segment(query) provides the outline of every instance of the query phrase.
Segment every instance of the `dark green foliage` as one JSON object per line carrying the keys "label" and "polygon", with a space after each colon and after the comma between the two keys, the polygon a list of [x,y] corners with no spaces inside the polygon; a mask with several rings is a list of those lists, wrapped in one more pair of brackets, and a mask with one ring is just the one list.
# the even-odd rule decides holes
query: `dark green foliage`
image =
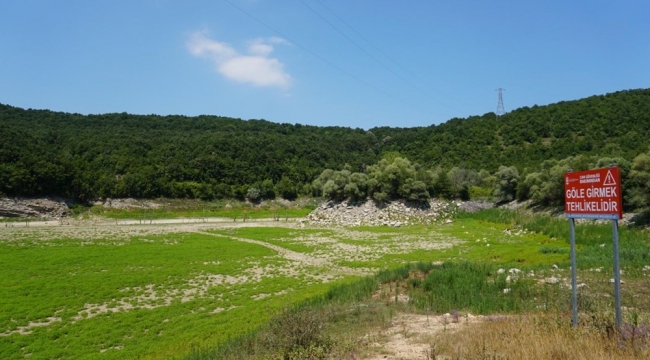
{"label": "dark green foliage", "polygon": [[494,195],[498,202],[505,202],[513,200],[515,198],[516,192],[518,186],[519,178],[519,174],[517,168],[513,166],[508,167],[504,166],[500,166],[496,174],[497,182],[497,186]]}
{"label": "dark green foliage", "polygon": [[[619,166],[621,170],[621,176],[623,188],[623,202],[626,207],[634,206],[640,208],[647,204],[642,196],[638,198],[638,194],[644,194],[642,181],[638,181],[640,173],[632,171],[632,164],[624,158],[616,157],[610,157],[598,158],[594,156],[577,155],[558,160],[553,159],[542,162],[533,172],[529,172],[517,185],[517,199],[522,200],[532,199],[535,204],[547,206],[561,206],[564,201],[564,174],[570,169],[574,171],[581,171],[590,169],[607,167],[613,165]],[[645,155],[641,154],[635,159],[641,159]]]}
{"label": "dark green foliage", "polygon": [[[523,107],[498,118],[493,113],[461,119],[455,118],[436,126],[409,128],[376,128],[367,130],[338,127],[322,127],[273,123],[263,120],[243,120],[214,116],[197,117],[117,114],[85,115],[18,108],[0,104],[0,194],[25,196],[56,195],[85,200],[101,197],[188,197],[210,199],[225,197],[245,198],[249,187],[258,188],[263,199],[278,195],[290,198],[311,191],[309,185],[326,169],[341,169],[343,164],[349,164],[350,174],[361,171],[383,159],[392,163],[396,158],[408,159],[426,169],[450,169],[454,167],[473,171],[483,169],[492,174],[501,166],[515,166],[523,176],[546,160],[567,158],[578,154],[631,160],[648,150],[647,140],[650,134],[650,89],[624,91],[544,106]],[[421,179],[421,169],[416,169],[415,183],[368,182],[365,194],[380,198],[423,196],[422,183],[432,192],[430,180]],[[449,196],[464,197],[476,184],[457,184]],[[347,189],[347,196],[364,197],[361,181]],[[641,192],[632,196],[647,203]],[[344,185],[339,196],[346,196]]]}
{"label": "dark green foliage", "polygon": [[297,187],[288,176],[283,176],[281,180],[276,184],[275,188],[275,192],[283,198],[289,200],[293,200],[297,198],[298,194]]}
{"label": "dark green foliage", "polygon": [[634,159],[630,173],[630,185],[632,185],[632,189],[630,192],[630,201],[633,205],[637,205],[639,207],[646,207],[650,206],[650,153],[645,153],[639,155]]}
{"label": "dark green foliage", "polygon": [[441,198],[447,199],[451,199],[453,195],[453,189],[451,181],[448,176],[446,172],[442,171],[439,172],[437,177],[433,184],[432,192],[434,196]]}
{"label": "dark green foliage", "polygon": [[312,187],[318,195],[322,195],[330,199],[339,200],[346,198],[354,200],[365,199],[368,194],[379,202],[395,198],[401,198],[414,201],[427,201],[430,196],[427,190],[428,185],[418,179],[418,164],[412,165],[409,160],[399,157],[395,157],[390,160],[383,158],[377,164],[367,167],[367,173],[352,173],[347,169],[336,171],[327,168],[313,183]]}

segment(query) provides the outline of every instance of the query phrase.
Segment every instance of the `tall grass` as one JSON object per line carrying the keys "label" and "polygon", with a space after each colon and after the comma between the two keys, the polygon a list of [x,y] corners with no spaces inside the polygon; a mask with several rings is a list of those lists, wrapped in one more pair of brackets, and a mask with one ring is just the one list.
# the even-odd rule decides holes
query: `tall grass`
{"label": "tall grass", "polygon": [[[458,217],[475,219],[490,222],[509,224],[513,226],[520,226],[530,231],[542,233],[569,243],[570,239],[569,224],[568,219],[504,209],[489,209],[473,213],[458,213]],[[601,266],[610,267],[613,261],[612,248],[612,227],[611,222],[599,222],[592,220],[576,221],[575,237],[578,253],[578,265],[584,267],[597,267]],[[619,246],[621,266],[629,269],[636,268],[641,268],[646,265],[650,265],[650,233],[646,230],[619,226]]]}
{"label": "tall grass", "polygon": [[496,266],[488,263],[473,263],[469,262],[453,263],[449,262],[433,269],[420,284],[413,282],[416,288],[411,294],[413,304],[418,308],[436,313],[448,313],[458,309],[478,314],[505,313],[518,313],[540,307],[546,309],[562,307],[562,303],[568,301],[568,293],[556,285],[537,285],[536,280],[526,278],[523,272],[518,275],[504,273],[498,275]]}
{"label": "tall grass", "polygon": [[620,333],[608,331],[608,326],[593,320],[578,329],[574,329],[567,317],[561,318],[555,315],[536,314],[532,315],[497,318],[462,328],[456,332],[439,333],[433,341],[436,357],[440,359],[475,359],[530,360],[583,359],[595,360],[628,359],[650,359],[650,333],[647,327],[624,327]]}

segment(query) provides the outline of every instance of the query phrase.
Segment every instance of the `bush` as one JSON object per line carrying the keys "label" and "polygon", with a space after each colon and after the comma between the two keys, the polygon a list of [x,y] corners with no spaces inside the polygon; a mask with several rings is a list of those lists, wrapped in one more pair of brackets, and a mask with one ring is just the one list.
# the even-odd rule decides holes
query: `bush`
{"label": "bush", "polygon": [[492,188],[488,187],[478,186],[471,186],[469,189],[469,198],[473,200],[477,200],[478,199],[483,200],[487,200],[491,198],[493,192]]}
{"label": "bush", "polygon": [[256,202],[256,201],[260,200],[261,196],[261,192],[259,189],[252,187],[248,189],[245,198],[252,202]]}

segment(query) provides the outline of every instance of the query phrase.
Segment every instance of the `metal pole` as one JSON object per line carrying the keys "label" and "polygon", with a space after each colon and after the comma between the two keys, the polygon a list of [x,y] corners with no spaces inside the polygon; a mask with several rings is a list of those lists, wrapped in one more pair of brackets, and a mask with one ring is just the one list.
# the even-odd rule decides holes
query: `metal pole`
{"label": "metal pole", "polygon": [[621,307],[621,300],[620,277],[619,254],[619,242],[618,223],[617,219],[612,220],[613,242],[614,264],[614,280],[615,302],[615,309],[617,326],[620,328],[622,326]]}
{"label": "metal pole", "polygon": [[570,246],[571,260],[572,294],[572,303],[573,325],[576,329],[578,325],[578,308],[577,299],[576,268],[576,257],[575,234],[575,221],[574,217],[569,219],[570,225]]}

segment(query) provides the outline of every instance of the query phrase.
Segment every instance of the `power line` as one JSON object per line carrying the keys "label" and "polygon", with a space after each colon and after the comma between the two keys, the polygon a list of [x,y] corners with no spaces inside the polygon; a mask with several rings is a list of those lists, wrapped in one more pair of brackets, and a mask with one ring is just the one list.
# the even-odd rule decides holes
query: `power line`
{"label": "power line", "polygon": [[[430,95],[426,93],[421,89],[388,67],[385,63],[378,59],[373,55],[348,36],[337,27],[329,21],[323,16],[310,6],[303,0],[299,1],[310,10],[322,20],[354,45],[360,50],[367,55],[384,68],[403,81],[426,97],[430,97]],[[435,99],[432,99],[444,106],[448,106],[446,104],[442,103]]]}
{"label": "power line", "polygon": [[[403,66],[368,39],[332,10],[319,0],[314,0],[317,2],[330,13],[371,46],[381,54],[404,71],[411,75],[414,78],[418,79],[418,76]],[[450,106],[434,98],[404,78],[395,73],[395,72],[358,45],[328,21],[324,19],[321,15],[317,13],[302,0],[300,0],[301,2],[320,17],[327,23],[362,50],[362,51],[370,56],[388,70],[427,97],[452,110],[461,112],[460,110]],[[451,99],[448,95],[447,97]]]}
{"label": "power line", "polygon": [[287,40],[318,59],[348,76],[370,88],[404,104],[422,111],[427,112],[422,109],[401,99],[394,96],[387,92],[372,85],[324,58],[305,47],[259,19],[243,9],[228,0],[222,0],[235,8],[254,20]]}

